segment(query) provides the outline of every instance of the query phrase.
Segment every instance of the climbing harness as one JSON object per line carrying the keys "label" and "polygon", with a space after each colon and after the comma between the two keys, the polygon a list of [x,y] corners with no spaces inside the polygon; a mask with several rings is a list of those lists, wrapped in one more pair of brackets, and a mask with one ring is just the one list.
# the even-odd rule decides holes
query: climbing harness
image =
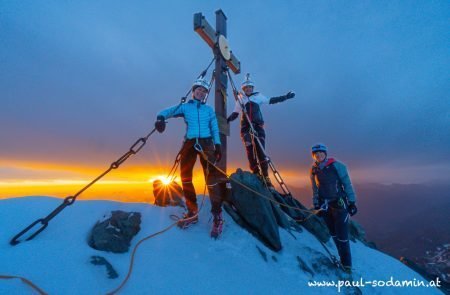
{"label": "climbing harness", "polygon": [[[250,136],[252,137],[253,145],[256,142],[260,148],[263,153],[264,157],[273,173],[276,180],[285,194],[288,195],[292,195],[289,189],[272,161],[268,156],[261,142],[247,113],[244,106],[242,101],[239,97],[237,89],[233,79],[232,78],[229,68],[227,68],[227,74],[229,78],[230,83],[232,87],[233,93],[236,101],[240,106],[245,117],[245,118],[249,124],[250,128]],[[261,164],[258,157],[256,157],[258,161],[258,167],[262,173]],[[267,184],[264,178],[263,180],[267,188]]]}
{"label": "climbing harness", "polygon": [[[328,202],[324,202],[320,208],[316,210],[307,210],[299,208],[295,206],[291,206],[277,201],[270,198],[239,181],[230,177],[225,171],[220,168],[216,166],[216,164],[210,161],[207,156],[200,147],[198,151],[206,161],[210,164],[228,179],[233,182],[237,184],[259,196],[273,203],[284,207],[303,212],[309,213],[311,215],[301,220],[292,219],[298,222],[304,222],[313,216],[318,214],[319,212],[328,210]],[[332,263],[338,268],[344,269],[341,262],[334,256],[325,244],[325,243],[316,237],[319,242],[326,251]]]}
{"label": "climbing harness", "polygon": [[[75,202],[77,197],[82,193],[112,170],[120,167],[129,157],[138,153],[146,143],[149,138],[156,130],[155,128],[146,136],[138,139],[130,148],[128,152],[112,163],[108,169],[87,185],[74,195],[64,199],[63,203],[59,206],[46,217],[37,220],[19,233],[9,242],[14,246],[21,242],[19,239],[40,223],[41,227],[24,240],[28,241],[32,239],[45,229],[50,221],[66,207],[71,205]],[[202,209],[204,204],[207,184],[205,179],[205,184],[203,198],[199,209],[196,215],[184,219],[173,214],[169,217],[176,221],[162,230],[141,239],[134,247],[131,256],[129,268],[127,275],[117,288],[106,294],[116,294],[126,283],[130,277],[132,272],[136,253],[139,246],[144,242],[163,233],[168,231],[177,225],[182,221],[186,221],[192,218],[196,218]],[[229,179],[258,195],[272,202],[295,210],[307,212],[311,214],[308,218],[316,214],[322,210],[326,210],[326,208],[312,211],[303,209],[278,202],[256,191],[242,183],[236,180],[231,178],[213,162],[209,160],[197,138],[194,148],[208,163],[205,174],[206,179],[209,172],[209,165],[211,165]],[[251,130],[253,144],[257,143],[261,148],[268,163],[277,181],[285,194],[291,195],[290,191],[272,162],[265,152],[254,128],[245,111],[243,111],[249,123]],[[18,278],[30,286],[42,295],[47,294],[27,279],[21,277],[0,275],[0,279],[9,279]],[[174,164],[169,172],[168,179],[174,180],[176,171],[179,166],[181,159],[181,149],[176,158]],[[240,104],[242,109],[244,107],[238,97],[236,88],[231,76],[228,67],[227,72],[232,86],[235,98]],[[335,265],[341,264],[331,253],[324,243],[319,240],[324,248],[330,256]],[[185,102],[192,89],[192,87],[181,100],[176,110]],[[215,57],[208,66],[198,77],[204,77],[215,59]],[[210,91],[202,102],[206,104]],[[212,76],[210,86],[214,80],[214,75]],[[259,169],[261,169],[261,164],[258,158]]]}
{"label": "climbing harness", "polygon": [[146,143],[149,138],[156,130],[155,127],[151,132],[144,137],[138,139],[130,148],[128,152],[127,152],[118,159],[111,163],[110,167],[100,175],[84,187],[73,196],[66,197],[61,205],[60,205],[48,215],[46,217],[38,219],[20,232],[11,239],[10,243],[13,247],[21,242],[19,239],[20,238],[34,228],[37,227],[37,230],[35,231],[24,240],[28,241],[31,240],[45,229],[48,225],[50,221],[64,209],[68,206],[72,205],[76,200],[77,197],[95,183],[107,174],[112,170],[119,168],[129,157],[138,153],[143,147]]}
{"label": "climbing harness", "polygon": [[[23,236],[28,233],[34,228],[37,229],[25,238],[25,242],[31,240],[44,230],[46,229],[50,221],[68,206],[72,205],[76,201],[77,197],[111,171],[120,167],[129,157],[138,153],[143,147],[152,134],[157,130],[154,127],[153,130],[144,137],[139,138],[130,148],[128,152],[127,152],[111,164],[109,168],[88,184],[75,194],[73,196],[69,196],[65,198],[62,204],[45,217],[37,220],[21,231],[10,240],[10,244],[14,246],[20,243]],[[188,96],[192,90],[191,86],[189,90],[184,97],[182,97],[180,102],[174,110],[174,112],[184,103],[185,103]],[[205,76],[210,67],[216,59],[216,57],[214,57],[209,64],[206,69],[202,71],[198,78]]]}

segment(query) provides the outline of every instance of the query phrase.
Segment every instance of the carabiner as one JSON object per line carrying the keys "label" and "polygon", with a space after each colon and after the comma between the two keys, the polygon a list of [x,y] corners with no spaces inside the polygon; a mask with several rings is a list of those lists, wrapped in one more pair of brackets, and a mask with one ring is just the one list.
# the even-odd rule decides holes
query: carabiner
{"label": "carabiner", "polygon": [[328,209],[328,202],[326,199],[325,201],[321,206],[319,210],[323,211],[327,211]]}
{"label": "carabiner", "polygon": [[194,147],[194,149],[201,153],[203,152],[202,146],[199,144],[198,139],[199,138],[196,138],[196,142],[193,147]]}

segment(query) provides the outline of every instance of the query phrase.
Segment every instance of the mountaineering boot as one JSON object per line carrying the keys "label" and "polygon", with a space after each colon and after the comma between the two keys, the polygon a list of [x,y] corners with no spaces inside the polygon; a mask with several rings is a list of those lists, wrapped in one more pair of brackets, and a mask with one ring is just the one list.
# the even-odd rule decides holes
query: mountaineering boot
{"label": "mountaineering boot", "polygon": [[198,212],[196,209],[195,211],[193,210],[194,211],[189,211],[183,215],[182,219],[179,220],[177,225],[182,229],[185,229],[192,225],[197,223],[198,221]]}
{"label": "mountaineering boot", "polygon": [[222,214],[220,213],[216,214],[214,214],[213,224],[211,232],[211,237],[217,239],[220,235],[222,232],[223,227],[223,223]]}

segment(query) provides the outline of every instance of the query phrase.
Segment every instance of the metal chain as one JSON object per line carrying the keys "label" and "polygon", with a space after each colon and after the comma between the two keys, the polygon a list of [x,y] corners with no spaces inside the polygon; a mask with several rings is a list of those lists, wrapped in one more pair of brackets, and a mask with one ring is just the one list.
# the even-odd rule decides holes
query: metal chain
{"label": "metal chain", "polygon": [[[325,205],[316,210],[307,210],[285,204],[272,199],[266,196],[237,180],[232,178],[224,171],[221,168],[217,167],[215,163],[211,162],[203,151],[199,151],[204,159],[228,179],[248,190],[265,199],[273,203],[284,207],[303,212],[311,214],[305,218],[300,220],[292,219],[297,222],[304,222],[313,216],[318,214],[322,211],[326,211],[328,208],[328,204]],[[339,260],[333,255],[325,244],[320,239],[316,237],[316,238],[329,255],[330,259],[334,265],[338,268],[340,267],[343,268]]]}
{"label": "metal chain", "polygon": [[[216,57],[215,55],[209,64],[206,68],[206,69],[201,72],[197,77],[197,79],[202,78],[204,78],[206,76],[207,72],[213,63],[216,59]],[[185,103],[187,99],[187,98],[192,91],[192,87],[191,87],[186,94],[186,95],[181,98],[181,103]],[[209,95],[209,92],[208,93]]]}
{"label": "metal chain", "polygon": [[60,205],[48,215],[46,217],[38,219],[16,235],[11,239],[10,244],[14,246],[20,243],[18,239],[28,232],[33,228],[40,224],[40,227],[25,240],[28,241],[32,239],[40,233],[47,227],[49,222],[64,209],[68,206],[72,205],[76,201],[77,197],[103,177],[111,171],[111,170],[119,168],[129,157],[138,153],[143,147],[146,143],[148,139],[156,130],[155,127],[151,132],[144,137],[138,139],[130,148],[127,152],[118,159],[116,161],[112,162],[109,168],[92,181],[75,194],[71,196],[66,197],[61,205]]}
{"label": "metal chain", "polygon": [[[233,92],[235,99],[239,104],[246,119],[249,124],[250,128],[250,134],[253,140],[257,140],[256,141],[260,148],[263,153],[264,157],[272,171],[276,180],[279,184],[284,193],[288,195],[292,195],[289,189],[272,161],[268,156],[261,142],[257,136],[255,136],[256,132],[250,119],[248,115],[245,110],[245,107],[238,97],[238,92],[236,89],[236,87],[228,67],[227,72],[232,88],[233,88]],[[260,165],[259,158],[257,157],[259,167]],[[267,182],[266,185],[267,187]]]}
{"label": "metal chain", "polygon": [[176,171],[179,165],[180,165],[181,157],[181,152],[183,148],[183,146],[178,153],[176,157],[173,165],[166,178],[166,179],[170,180],[170,182],[174,181],[176,177]]}
{"label": "metal chain", "polygon": [[215,81],[215,77],[214,75],[215,71],[214,70],[209,83],[210,87],[208,90],[207,94],[203,100],[202,103],[206,104],[209,97],[210,92],[212,83]]}
{"label": "metal chain", "polygon": [[[263,171],[261,162],[258,156],[258,154],[257,147],[255,143],[255,138],[257,138],[259,143],[260,144],[261,144],[259,141],[258,134],[254,128],[248,115],[245,109],[245,106],[243,102],[239,97],[239,92],[238,92],[233,79],[232,78],[228,68],[227,67],[227,72],[235,99],[239,104],[244,115],[250,127],[249,134],[251,138],[253,149],[254,158],[256,159],[257,165],[262,176]],[[268,188],[268,185],[266,180],[264,176],[262,177],[264,185]],[[268,156],[264,155],[267,160]]]}
{"label": "metal chain", "polygon": [[275,204],[298,211],[310,213],[311,215],[315,215],[319,213],[319,212],[324,210],[321,208],[317,210],[313,210],[303,209],[285,204],[272,199],[241,182],[237,180],[230,177],[225,171],[220,168],[214,163],[208,159],[207,155],[202,151],[201,152],[199,151],[202,157],[218,171],[226,177],[226,178],[235,183],[263,198]]}
{"label": "metal chain", "polygon": [[[140,151],[146,143],[147,139],[156,131],[156,127],[146,136],[138,139],[130,148],[128,152],[127,152],[118,159],[112,163],[109,168],[75,194],[73,196],[69,196],[64,199],[63,203],[48,215],[46,217],[38,219],[20,232],[11,239],[10,244],[14,246],[20,243],[18,239],[28,232],[33,228],[40,224],[40,227],[25,240],[28,241],[32,239],[40,233],[47,227],[50,220],[52,219],[68,206],[72,205],[76,200],[76,198],[91,186],[107,174],[112,170],[119,168],[130,156],[134,155]],[[204,69],[197,78],[204,77],[216,58],[217,57],[213,57],[213,58],[205,70]],[[185,102],[187,97],[192,90],[192,86],[183,98],[182,96],[180,103],[177,106],[173,111],[174,112]]]}

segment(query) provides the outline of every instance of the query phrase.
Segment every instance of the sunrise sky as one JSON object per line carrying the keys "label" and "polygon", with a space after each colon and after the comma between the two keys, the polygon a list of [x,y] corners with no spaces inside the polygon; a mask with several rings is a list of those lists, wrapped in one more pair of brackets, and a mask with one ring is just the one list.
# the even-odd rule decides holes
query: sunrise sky
{"label": "sunrise sky", "polygon": [[[210,49],[193,29],[193,13],[202,12],[211,24],[215,24],[215,11],[221,7],[228,18],[228,38],[231,48],[242,64],[242,73],[251,72],[257,89],[269,97],[280,95],[292,90],[297,93],[296,99],[262,108],[266,122],[268,152],[289,185],[300,187],[308,184],[307,172],[311,162],[309,147],[318,141],[329,145],[330,154],[348,164],[354,182],[407,183],[448,182],[450,177],[450,102],[450,57],[450,2],[444,1],[127,1],[0,1],[0,198],[29,195],[47,195],[66,196],[72,194],[109,167],[110,163],[126,152],[136,139],[152,130],[157,111],[177,103],[213,56]],[[170,121],[165,133],[154,135],[143,150],[105,178],[102,183],[82,195],[87,198],[98,197],[127,201],[152,199],[151,179],[168,173],[181,144],[185,128],[181,119]],[[232,125],[229,140],[229,171],[247,166],[236,120]],[[201,173],[196,173],[197,192],[203,191]],[[228,114],[232,111],[234,103],[230,96],[228,103]],[[243,78],[243,74],[234,77],[239,85]]]}

